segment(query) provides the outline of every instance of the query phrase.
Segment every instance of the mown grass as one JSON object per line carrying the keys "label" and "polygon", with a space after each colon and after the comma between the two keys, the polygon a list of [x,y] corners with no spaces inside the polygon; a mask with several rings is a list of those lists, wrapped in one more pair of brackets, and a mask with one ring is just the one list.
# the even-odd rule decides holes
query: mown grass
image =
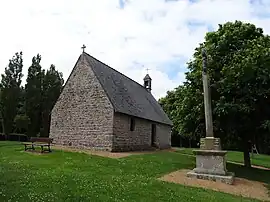
{"label": "mown grass", "polygon": [[[47,201],[88,201],[130,201],[166,201],[197,202],[205,201],[209,202],[216,201],[220,202],[225,201],[236,202],[243,201],[257,201],[252,199],[242,198],[227,194],[199,188],[186,187],[182,185],[164,182],[157,180],[157,178],[173,171],[181,169],[192,169],[194,166],[195,158],[191,156],[186,156],[176,152],[161,152],[153,154],[141,155],[135,155],[120,159],[114,159],[78,153],[55,151],[49,154],[41,155],[34,154],[22,151],[24,146],[9,142],[0,142],[0,201]],[[260,180],[270,184],[270,172],[256,169],[247,170],[238,165],[229,164],[229,169],[242,177]]]}
{"label": "mown grass", "polygon": [[[253,154],[253,157],[251,154],[251,161],[252,165],[262,166],[265,167],[270,168],[270,156],[268,155],[257,154]],[[243,158],[244,160],[243,153],[244,152],[232,151],[228,151],[227,156],[227,160],[239,163],[243,163]],[[190,155],[193,155],[193,152],[194,148],[185,148],[183,149],[179,149],[177,152]]]}

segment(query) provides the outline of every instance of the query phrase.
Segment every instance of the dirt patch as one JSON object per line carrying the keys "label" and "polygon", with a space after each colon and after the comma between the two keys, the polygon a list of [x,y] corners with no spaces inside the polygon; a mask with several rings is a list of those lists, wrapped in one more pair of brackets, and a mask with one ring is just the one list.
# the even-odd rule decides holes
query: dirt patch
{"label": "dirt patch", "polygon": [[[127,152],[117,152],[101,151],[97,151],[85,149],[80,149],[69,147],[61,146],[57,145],[52,147],[54,149],[66,151],[78,152],[83,153],[105,157],[113,158],[118,159],[116,158],[121,158],[133,155],[149,154],[163,151],[165,151],[163,150],[151,151],[145,151]],[[171,149],[170,150],[164,150],[169,152]]]}
{"label": "dirt patch", "polygon": [[268,189],[266,188],[266,184],[260,182],[254,181],[249,180],[241,178],[235,178],[234,184],[233,185],[229,185],[224,183],[205,180],[200,179],[188,178],[186,175],[189,170],[183,170],[185,169],[177,171],[176,171],[159,178],[159,180],[181,184],[188,186],[198,187],[203,188],[210,189],[221,192],[228,193],[244,197],[252,198],[262,200],[270,201],[270,197],[268,194]]}

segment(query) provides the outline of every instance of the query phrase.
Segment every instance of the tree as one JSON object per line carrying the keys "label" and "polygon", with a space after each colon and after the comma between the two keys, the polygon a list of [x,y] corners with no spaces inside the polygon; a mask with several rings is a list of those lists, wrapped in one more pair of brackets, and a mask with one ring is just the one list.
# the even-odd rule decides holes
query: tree
{"label": "tree", "polygon": [[54,65],[51,65],[49,69],[45,72],[42,68],[40,64],[41,60],[41,56],[38,54],[37,56],[33,57],[32,61],[32,65],[28,68],[28,75],[24,93],[25,93],[25,109],[27,117],[31,120],[28,129],[28,135],[31,136],[45,136],[45,137],[49,135],[50,119],[50,113],[53,107],[61,92],[62,88],[64,82],[62,73],[56,70]]}
{"label": "tree", "polygon": [[14,119],[16,115],[18,110],[18,106],[20,97],[21,87],[20,88],[22,78],[23,76],[22,71],[23,65],[22,52],[18,53],[18,51],[12,58],[9,62],[8,67],[5,68],[5,72],[1,75],[2,77],[0,87],[1,91],[0,98],[1,112],[2,122],[2,126],[4,134],[7,135],[12,132],[13,129]]}
{"label": "tree", "polygon": [[56,70],[54,65],[51,65],[50,68],[46,72],[43,83],[43,89],[42,87],[43,93],[42,92],[43,97],[42,100],[43,104],[42,111],[42,130],[41,135],[44,136],[48,136],[49,134],[50,120],[50,113],[61,92],[63,85],[64,82],[62,73]]}
{"label": "tree", "polygon": [[[256,142],[258,138],[263,138],[262,131],[270,133],[264,128],[269,128],[267,124],[270,119],[270,37],[263,34],[263,30],[250,23],[243,23],[238,21],[221,24],[217,31],[207,33],[204,42],[199,45],[195,50],[194,57],[188,64],[188,71],[186,74],[186,81],[181,88],[176,89],[174,93],[179,94],[182,99],[178,101],[173,113],[176,120],[178,131],[190,135],[195,135],[198,139],[205,136],[205,127],[203,101],[203,93],[201,73],[202,69],[202,62],[201,51],[204,46],[208,54],[208,69],[211,87],[212,106],[213,110],[214,130],[215,136],[219,137],[227,144],[230,142],[237,142],[237,146],[244,152],[244,160],[246,168],[251,166],[249,154],[250,142]],[[168,96],[163,99],[168,99]]]}
{"label": "tree", "polygon": [[16,132],[19,133],[25,133],[27,131],[30,121],[29,116],[28,118],[25,114],[23,115],[16,115],[14,120],[16,127]]}
{"label": "tree", "polygon": [[44,77],[44,69],[43,71],[40,64],[41,60],[41,57],[38,53],[37,56],[33,57],[32,61],[32,65],[30,66],[28,70],[28,74],[25,87],[25,106],[26,114],[29,118],[30,120],[30,124],[28,128],[28,135],[31,136],[36,136],[40,131],[41,126],[42,108],[42,85]]}

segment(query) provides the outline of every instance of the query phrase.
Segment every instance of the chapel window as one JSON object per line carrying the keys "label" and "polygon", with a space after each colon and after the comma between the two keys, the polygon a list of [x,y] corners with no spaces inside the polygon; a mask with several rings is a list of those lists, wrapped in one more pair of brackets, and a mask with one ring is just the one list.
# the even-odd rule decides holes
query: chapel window
{"label": "chapel window", "polygon": [[134,131],[135,127],[135,122],[134,118],[131,118],[130,121],[130,131]]}

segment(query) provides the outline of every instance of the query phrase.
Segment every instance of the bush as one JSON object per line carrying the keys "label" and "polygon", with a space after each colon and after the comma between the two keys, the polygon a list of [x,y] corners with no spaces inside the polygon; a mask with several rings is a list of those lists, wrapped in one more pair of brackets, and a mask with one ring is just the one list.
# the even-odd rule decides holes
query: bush
{"label": "bush", "polygon": [[16,128],[16,130],[15,131],[19,133],[24,133],[28,130],[28,126],[30,122],[30,120],[28,116],[26,115],[16,115],[16,117],[14,119],[15,124]]}
{"label": "bush", "polygon": [[1,134],[0,135],[0,141],[5,141],[6,139],[5,135]]}

